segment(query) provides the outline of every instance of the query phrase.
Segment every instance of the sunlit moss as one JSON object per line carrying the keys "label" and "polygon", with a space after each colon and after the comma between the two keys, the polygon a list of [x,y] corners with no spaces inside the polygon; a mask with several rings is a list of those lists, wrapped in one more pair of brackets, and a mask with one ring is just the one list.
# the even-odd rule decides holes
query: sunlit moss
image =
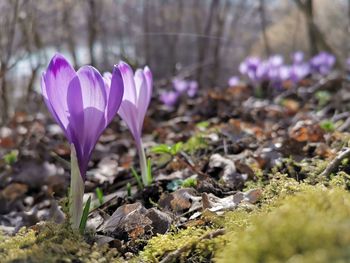
{"label": "sunlit moss", "polygon": [[189,249],[185,249],[181,254],[177,260],[179,260],[182,262],[189,262],[185,260],[190,257],[192,262],[202,262],[206,258],[211,257],[212,253],[217,249],[216,244],[218,241],[215,239],[207,239],[201,240],[202,236],[214,230],[211,228],[189,227],[189,228],[164,235],[159,235],[151,239],[138,258],[133,262],[157,262],[161,260],[164,256],[185,246],[189,246]]}
{"label": "sunlit moss", "polygon": [[232,262],[232,258],[237,262],[349,262],[350,258],[350,193],[338,188],[330,189],[320,186],[312,187],[307,187],[291,196],[287,196],[273,203],[262,207],[260,211],[256,211],[252,213],[233,212],[226,214],[226,226],[229,231],[230,243],[221,251],[216,254],[217,262]]}
{"label": "sunlit moss", "polygon": [[93,263],[118,262],[118,255],[116,249],[110,249],[106,246],[99,247],[95,245],[92,246],[85,242],[83,238],[77,233],[73,233],[70,228],[64,225],[58,225],[51,223],[47,223],[36,227],[38,229],[22,229],[15,236],[11,237],[0,235],[0,262],[4,263],[9,262],[43,262],[47,263],[54,262],[86,262]]}

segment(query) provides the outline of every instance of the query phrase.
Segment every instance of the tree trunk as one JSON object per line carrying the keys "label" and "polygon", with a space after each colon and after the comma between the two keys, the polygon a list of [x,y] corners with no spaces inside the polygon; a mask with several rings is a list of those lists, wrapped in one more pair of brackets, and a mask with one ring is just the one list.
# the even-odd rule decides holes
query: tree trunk
{"label": "tree trunk", "polygon": [[1,67],[0,72],[1,80],[0,84],[1,96],[2,107],[1,114],[1,120],[3,124],[7,122],[8,118],[9,108],[8,97],[7,93],[8,94],[6,78],[6,74],[7,66],[5,63],[1,63]]}
{"label": "tree trunk", "polygon": [[147,64],[150,63],[150,52],[149,33],[149,0],[144,0],[143,3],[143,31],[144,35],[143,40],[143,45],[145,61]]}
{"label": "tree trunk", "polygon": [[94,48],[96,42],[97,34],[97,17],[96,10],[97,6],[95,0],[88,0],[88,6],[89,10],[87,19],[88,25],[88,46],[90,58],[90,64],[94,66],[96,66],[96,59],[95,55]]}
{"label": "tree trunk", "polygon": [[65,39],[67,41],[68,49],[72,57],[73,61],[74,67],[78,67],[78,62],[77,58],[75,41],[74,36],[71,19],[72,19],[73,4],[69,2],[67,2],[63,8],[62,6],[63,10],[62,22],[66,30]]}
{"label": "tree trunk", "polygon": [[265,10],[265,0],[259,0],[259,11],[261,23],[261,28],[263,39],[265,50],[266,57],[271,55],[271,52],[268,37],[266,31],[266,23],[267,25]]}
{"label": "tree trunk", "polygon": [[197,64],[198,68],[197,69],[196,78],[200,86],[202,83],[203,65],[205,61],[206,57],[206,53],[208,53],[208,49],[210,42],[210,37],[212,26],[213,19],[215,14],[217,11],[220,1],[221,0],[212,0],[210,5],[208,18],[207,18],[205,26],[202,35],[209,38],[198,38],[198,55]]}
{"label": "tree trunk", "polygon": [[313,0],[306,0],[303,2],[300,0],[294,0],[297,5],[299,9],[305,16],[307,24],[308,36],[309,40],[310,54],[312,56],[317,54],[320,50],[324,50],[334,54],[335,56],[336,54],[332,48],[327,42],[324,35],[323,34],[315,23],[314,21],[313,12]]}
{"label": "tree trunk", "polygon": [[213,50],[214,48],[213,57],[213,66],[211,72],[212,72],[211,77],[211,85],[215,85],[217,82],[219,77],[220,71],[220,57],[221,49],[223,44],[223,40],[222,39],[225,27],[226,21],[228,15],[227,15],[231,8],[231,1],[227,0],[226,0],[220,12],[217,12],[216,32],[214,45]]}

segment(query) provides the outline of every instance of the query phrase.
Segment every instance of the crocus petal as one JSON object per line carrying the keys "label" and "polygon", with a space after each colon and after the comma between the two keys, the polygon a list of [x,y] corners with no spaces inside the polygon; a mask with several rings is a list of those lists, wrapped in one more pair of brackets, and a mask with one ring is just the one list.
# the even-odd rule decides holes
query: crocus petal
{"label": "crocus petal", "polygon": [[149,104],[151,99],[153,88],[153,76],[151,71],[149,67],[147,65],[144,69],[144,74],[146,79],[148,92],[148,98],[147,96],[148,104]]}
{"label": "crocus petal", "polygon": [[111,76],[111,80],[107,90],[107,109],[106,114],[107,114],[106,118],[107,122],[106,125],[108,125],[116,114],[117,113],[122,101],[124,92],[124,88],[123,79],[120,71],[118,67],[114,67],[113,73]]}
{"label": "crocus petal", "polygon": [[135,84],[138,95],[138,98],[136,106],[138,111],[138,128],[141,134],[141,132],[145,115],[147,110],[149,101],[148,102],[148,97],[149,97],[147,84],[146,79],[144,75],[143,70],[139,69],[137,71],[136,69],[134,80],[135,78]]}
{"label": "crocus petal", "polygon": [[90,66],[84,66],[77,72],[77,76],[70,83],[68,90],[68,98],[67,102],[70,114],[70,128],[72,136],[72,140],[77,152],[81,173],[84,178],[89,160],[91,156],[92,151],[105,127],[106,120],[105,119],[106,97],[106,87],[102,77],[97,70]]}
{"label": "crocus petal", "polygon": [[105,127],[106,121],[104,115],[107,103],[107,97],[104,80],[100,74],[96,69],[91,66],[85,66],[80,68],[77,74],[79,78],[81,90],[82,97],[82,101],[84,112],[84,135],[83,139],[85,151],[94,147],[98,139]]}
{"label": "crocus petal", "polygon": [[123,100],[127,100],[133,103],[136,103],[137,99],[136,89],[134,81],[134,76],[133,71],[128,64],[124,62],[120,62],[117,66],[119,69],[121,73],[123,79],[125,90],[124,88],[124,93]]}
{"label": "crocus petal", "polygon": [[83,146],[84,142],[84,111],[82,97],[82,93],[80,83],[78,76],[77,76],[72,79],[69,85],[68,89],[67,98],[67,103],[70,115],[69,116],[69,124],[67,128],[71,135],[71,143],[73,143],[76,151],[77,157],[79,161],[80,173],[84,178],[87,166],[86,161],[82,161],[84,158]]}
{"label": "crocus petal", "polygon": [[101,75],[94,67],[90,66],[83,66],[78,70],[77,74],[79,78],[80,84],[82,91],[82,97],[84,109],[85,108],[93,107],[101,111],[105,110],[107,98],[106,90],[104,81]]}
{"label": "crocus petal", "polygon": [[[69,129],[74,136],[73,142],[75,145],[74,139],[80,138],[82,144],[84,128],[84,110],[82,90],[79,78],[80,77],[76,76],[72,80],[69,85],[67,95],[67,103],[69,111],[70,116],[69,117]],[[80,147],[75,146],[77,152]]]}
{"label": "crocus petal", "polygon": [[103,73],[103,78],[106,85],[106,87],[108,90],[111,84],[112,74],[110,72],[107,72]]}
{"label": "crocus petal", "polygon": [[61,121],[58,117],[49,100],[47,95],[47,91],[45,81],[45,74],[44,72],[41,78],[41,87],[42,93],[44,100],[45,103],[49,111],[66,135],[67,135],[67,131],[65,127],[63,125]]}
{"label": "crocus petal", "polygon": [[[50,100],[52,110],[56,113],[55,119],[59,120],[59,124],[61,125],[62,129],[66,130],[68,125],[68,118],[67,93],[68,87],[70,82],[76,75],[75,71],[62,55],[58,54],[52,58],[50,63],[46,72],[43,77],[45,85],[44,89],[46,92],[46,97],[49,102]],[[69,137],[69,133],[65,135]]]}
{"label": "crocus petal", "polygon": [[129,101],[127,100],[123,100],[120,106],[118,113],[127,125],[131,132],[136,142],[137,140],[137,143],[140,139],[141,134],[140,133],[137,119],[138,120],[137,116],[138,114],[136,106]]}

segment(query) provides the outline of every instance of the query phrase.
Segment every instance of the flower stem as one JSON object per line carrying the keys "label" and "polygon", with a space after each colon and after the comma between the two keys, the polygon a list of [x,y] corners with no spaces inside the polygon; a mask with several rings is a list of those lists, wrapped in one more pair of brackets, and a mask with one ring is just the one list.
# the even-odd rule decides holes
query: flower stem
{"label": "flower stem", "polygon": [[137,145],[139,157],[141,173],[141,175],[144,186],[148,186],[152,183],[148,181],[150,180],[149,179],[147,169],[147,162],[145,152],[143,146],[141,139],[140,141]]}
{"label": "flower stem", "polygon": [[69,200],[70,210],[69,209],[70,214],[70,218],[71,224],[73,229],[78,229],[80,224],[81,219],[83,210],[83,204],[84,186],[84,182],[80,173],[80,171],[77,159],[76,152],[74,145],[72,143],[71,148],[71,180]]}

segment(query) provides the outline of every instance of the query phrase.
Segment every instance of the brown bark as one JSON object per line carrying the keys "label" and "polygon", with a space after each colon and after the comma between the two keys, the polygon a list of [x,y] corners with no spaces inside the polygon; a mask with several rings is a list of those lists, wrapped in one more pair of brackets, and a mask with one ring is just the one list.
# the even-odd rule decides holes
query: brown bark
{"label": "brown bark", "polygon": [[299,9],[304,15],[306,19],[307,23],[308,35],[309,40],[310,54],[311,56],[316,55],[319,51],[324,50],[332,53],[335,54],[331,47],[327,42],[324,35],[323,34],[315,23],[314,21],[313,6],[314,3],[313,0],[304,0],[306,1],[298,0],[294,0]]}
{"label": "brown bark", "polygon": [[265,0],[259,0],[259,11],[261,23],[261,28],[263,39],[265,50],[265,52],[266,56],[270,56],[271,52],[271,51],[268,38],[266,31],[266,27],[267,21],[266,22],[265,4]]}
{"label": "brown bark", "polygon": [[211,79],[211,85],[215,85],[216,84],[219,77],[220,69],[220,55],[223,43],[223,35],[225,27],[226,21],[226,20],[231,9],[231,1],[227,0],[226,0],[224,4],[222,5],[222,9],[221,11],[217,13],[216,26],[216,33],[213,50],[213,63]]}
{"label": "brown bark", "polygon": [[[202,84],[203,65],[205,61],[209,46],[210,42],[210,38],[204,39],[206,38],[198,38],[198,55],[197,64],[198,66],[196,74],[196,78],[200,86],[201,82]],[[218,8],[220,1],[221,0],[212,0],[209,9],[209,13],[203,32],[203,36],[210,36],[212,28],[213,20]]]}
{"label": "brown bark", "polygon": [[72,15],[74,4],[73,4],[69,1],[64,1],[63,11],[62,18],[62,24],[64,25],[65,31],[65,41],[67,41],[67,43],[68,49],[73,59],[73,61],[74,67],[78,67],[78,64],[76,51],[76,47],[74,35],[74,32],[72,24]]}
{"label": "brown bark", "polygon": [[149,1],[145,0],[143,2],[143,29],[144,33],[143,38],[143,43],[144,55],[146,63],[150,63],[150,51],[149,34],[150,30],[149,32]]}
{"label": "brown bark", "polygon": [[87,1],[88,5],[88,10],[87,14],[88,14],[87,18],[88,30],[88,46],[90,58],[90,64],[94,66],[96,66],[96,58],[94,50],[95,42],[96,44],[97,32],[97,9],[98,4],[96,4],[95,0],[89,0]]}
{"label": "brown bark", "polygon": [[0,86],[1,94],[2,110],[1,117],[2,123],[6,122],[8,118],[9,111],[8,92],[6,78],[6,74],[9,68],[8,64],[12,56],[13,49],[14,37],[16,32],[18,15],[19,7],[19,0],[9,1],[13,7],[13,11],[12,15],[7,24],[8,28],[7,32],[5,33],[8,37],[4,54],[0,62],[0,70],[1,82]]}
{"label": "brown bark", "polygon": [[0,71],[2,76],[1,81],[0,88],[1,86],[1,98],[2,106],[1,117],[2,123],[5,123],[8,119],[9,108],[8,97],[8,92],[6,78],[6,71],[7,65],[2,63]]}

